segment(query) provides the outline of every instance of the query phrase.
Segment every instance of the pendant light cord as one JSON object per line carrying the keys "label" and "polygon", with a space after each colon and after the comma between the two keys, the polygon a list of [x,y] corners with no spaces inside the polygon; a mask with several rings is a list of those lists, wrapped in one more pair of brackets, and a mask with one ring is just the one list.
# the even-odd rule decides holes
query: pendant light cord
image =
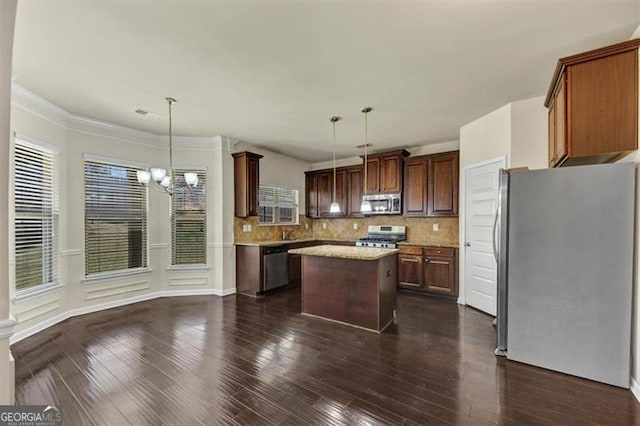
{"label": "pendant light cord", "polygon": [[333,121],[333,203],[337,202],[336,201],[336,175],[337,177],[336,168],[336,138],[335,134],[336,130],[336,121],[331,120]]}
{"label": "pendant light cord", "polygon": [[368,112],[369,111],[365,112],[365,148],[364,171],[364,182],[363,195],[366,195],[367,191],[368,182],[367,178],[368,176],[367,172],[368,166]]}
{"label": "pendant light cord", "polygon": [[172,138],[172,105],[174,101],[173,99],[169,98],[167,98],[167,99],[169,106],[169,152],[170,162],[169,173],[171,177],[172,180],[173,178],[173,161]]}

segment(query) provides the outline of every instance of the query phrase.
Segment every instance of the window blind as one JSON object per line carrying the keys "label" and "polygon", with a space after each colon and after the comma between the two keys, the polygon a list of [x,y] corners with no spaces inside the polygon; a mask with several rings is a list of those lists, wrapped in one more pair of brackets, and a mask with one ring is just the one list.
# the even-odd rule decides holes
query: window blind
{"label": "window blind", "polygon": [[85,275],[89,275],[143,267],[147,267],[147,188],[137,182],[136,168],[96,161],[87,161],[85,163]]}
{"label": "window blind", "polygon": [[275,185],[261,184],[259,188],[259,219],[260,223],[275,224],[298,224],[298,191],[294,189]]}
{"label": "window blind", "polygon": [[40,285],[52,283],[58,281],[58,203],[56,165],[56,155],[51,151],[17,139],[15,143],[14,159],[15,177],[14,181],[15,227],[15,279],[17,291]]}
{"label": "window blind", "polygon": [[189,188],[184,179],[184,173],[192,170],[174,169],[173,174],[173,180],[176,190],[171,200],[172,263],[172,265],[197,264],[206,264],[206,172],[198,172],[198,184],[193,188]]}

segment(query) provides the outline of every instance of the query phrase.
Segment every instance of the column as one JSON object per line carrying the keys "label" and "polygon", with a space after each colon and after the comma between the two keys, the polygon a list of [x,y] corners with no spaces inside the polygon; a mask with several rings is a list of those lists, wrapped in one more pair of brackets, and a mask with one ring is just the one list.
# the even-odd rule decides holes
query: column
{"label": "column", "polygon": [[235,260],[234,237],[234,177],[232,153],[236,141],[231,138],[224,136],[217,136],[214,141],[215,145],[213,153],[214,157],[214,169],[209,173],[210,179],[209,185],[214,186],[213,199],[207,201],[209,214],[213,222],[213,239],[209,246],[213,262],[213,286],[215,294],[222,296],[235,293]]}
{"label": "column", "polygon": [[13,404],[15,400],[14,395],[15,386],[14,373],[14,363],[10,351],[9,340],[13,332],[13,326],[15,322],[10,313],[9,262],[9,189],[10,133],[11,82],[13,38],[17,0],[2,0],[0,4],[0,134],[0,405],[6,405]]}

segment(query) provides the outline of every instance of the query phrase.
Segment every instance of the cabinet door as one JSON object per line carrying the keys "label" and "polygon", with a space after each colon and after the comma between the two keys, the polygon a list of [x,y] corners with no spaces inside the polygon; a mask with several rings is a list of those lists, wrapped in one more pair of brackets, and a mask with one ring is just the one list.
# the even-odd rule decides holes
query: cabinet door
{"label": "cabinet door", "polygon": [[638,137],[638,48],[604,56],[567,67],[567,101],[569,113],[568,119],[569,149],[568,155],[572,158],[583,157],[636,150]]}
{"label": "cabinet door", "polygon": [[339,204],[341,211],[339,214],[334,214],[331,216],[337,217],[346,216],[348,213],[348,171],[345,169],[336,170],[335,199],[338,204]]}
{"label": "cabinet door", "polygon": [[308,173],[305,180],[306,182],[306,216],[313,218],[318,217],[318,175],[315,173]]}
{"label": "cabinet door", "polygon": [[259,193],[259,166],[258,159],[250,158],[248,161],[248,208],[249,216],[258,216]]}
{"label": "cabinet door", "polygon": [[381,157],[369,157],[367,160],[367,176],[366,193],[370,194],[372,193],[376,193],[380,191],[380,173]]}
{"label": "cabinet door", "polygon": [[361,167],[348,168],[348,209],[347,211],[350,216],[361,216],[360,208],[362,200],[363,178],[363,168]]}
{"label": "cabinet door", "polygon": [[429,161],[428,157],[421,157],[419,158],[413,158],[405,161],[404,174],[403,212],[404,216],[427,216],[428,192],[428,167]]}
{"label": "cabinet door", "polygon": [[422,256],[408,255],[400,254],[402,255],[398,255],[398,282],[401,287],[412,288],[422,288]]}
{"label": "cabinet door", "polygon": [[400,192],[402,189],[402,157],[398,155],[391,156],[382,156],[380,166],[381,170],[380,175],[380,192]]}
{"label": "cabinet door", "polygon": [[554,100],[555,124],[555,148],[554,152],[555,164],[563,161],[567,154],[567,146],[566,127],[567,123],[566,108],[566,81],[564,77],[560,82],[560,86]]}
{"label": "cabinet door", "polygon": [[548,149],[549,167],[555,167],[556,151],[556,128],[555,130],[556,124],[555,101],[556,100],[552,100],[548,113]]}
{"label": "cabinet door", "polygon": [[425,258],[424,263],[424,284],[428,292],[452,296],[457,296],[457,290],[455,268],[455,257],[444,257],[430,256]]}
{"label": "cabinet door", "polygon": [[329,211],[332,200],[332,193],[333,189],[332,180],[332,173],[326,172],[317,174],[318,202],[318,215],[322,217],[330,215]]}
{"label": "cabinet door", "polygon": [[459,158],[458,151],[450,153],[442,154],[431,156],[429,161],[428,194],[428,214],[431,216],[456,216],[458,213],[458,188],[459,180],[458,176]]}
{"label": "cabinet door", "polygon": [[291,254],[293,255],[289,255],[289,284],[299,284],[301,281],[301,274],[302,276],[301,267],[301,255],[297,255]]}

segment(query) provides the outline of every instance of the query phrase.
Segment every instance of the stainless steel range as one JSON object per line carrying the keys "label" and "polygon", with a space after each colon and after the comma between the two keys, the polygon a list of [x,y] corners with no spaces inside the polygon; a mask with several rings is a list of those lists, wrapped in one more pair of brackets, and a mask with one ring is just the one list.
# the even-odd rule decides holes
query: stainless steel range
{"label": "stainless steel range", "polygon": [[374,225],[368,227],[368,234],[367,238],[360,239],[356,241],[356,246],[361,247],[386,248],[397,248],[397,242],[402,241],[406,239],[406,226],[372,226]]}

